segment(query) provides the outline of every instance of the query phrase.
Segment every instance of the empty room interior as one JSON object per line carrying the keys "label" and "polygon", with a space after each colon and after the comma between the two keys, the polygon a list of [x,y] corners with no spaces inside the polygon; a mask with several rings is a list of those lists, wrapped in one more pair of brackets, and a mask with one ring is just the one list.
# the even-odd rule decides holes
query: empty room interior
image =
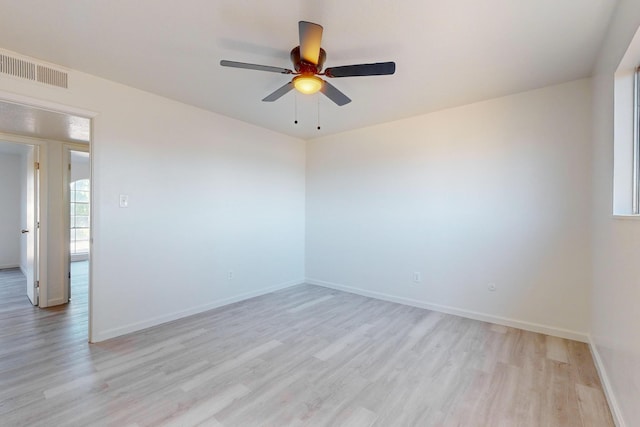
{"label": "empty room interior", "polygon": [[639,426],[640,417],[640,4],[637,0],[491,1],[213,1],[0,1],[0,426]]}

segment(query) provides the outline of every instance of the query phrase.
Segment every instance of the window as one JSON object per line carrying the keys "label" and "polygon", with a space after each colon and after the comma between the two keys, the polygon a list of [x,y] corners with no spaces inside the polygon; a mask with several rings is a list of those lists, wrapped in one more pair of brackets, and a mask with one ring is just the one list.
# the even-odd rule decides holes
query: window
{"label": "window", "polygon": [[[613,214],[617,216],[640,216],[640,94],[640,30],[634,37],[618,66],[614,76],[614,118],[613,189]],[[595,133],[594,138],[601,137]],[[605,83],[596,80],[597,84]]]}
{"label": "window", "polygon": [[640,214],[640,132],[640,66],[635,69],[634,75],[633,102],[633,167],[632,171],[633,175],[632,206],[632,214],[636,215]]}
{"label": "window", "polygon": [[89,252],[89,234],[90,183],[88,179],[82,179],[70,183],[70,252],[72,255],[77,254],[85,254]]}

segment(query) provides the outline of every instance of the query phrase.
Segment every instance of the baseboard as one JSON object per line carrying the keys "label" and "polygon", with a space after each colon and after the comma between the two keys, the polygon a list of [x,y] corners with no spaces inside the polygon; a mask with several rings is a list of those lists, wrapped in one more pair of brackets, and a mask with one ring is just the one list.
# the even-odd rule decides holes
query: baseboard
{"label": "baseboard", "polygon": [[92,339],[91,342],[95,343],[145,329],[165,323],[183,318],[234,303],[259,296],[304,283],[304,278],[283,283],[255,291],[245,293],[228,298],[214,301],[209,303],[149,319],[120,327],[101,331],[94,331],[91,335]]}
{"label": "baseboard", "polygon": [[324,281],[310,278],[306,278],[306,283],[334,289],[369,297],[386,301],[417,307],[467,318],[501,325],[573,340],[588,343],[588,334],[575,331],[514,319],[448,306],[397,296]]}
{"label": "baseboard", "polygon": [[594,363],[601,381],[605,396],[607,400],[614,422],[617,427],[626,427],[620,408],[614,393],[608,376],[603,363],[596,346],[589,334],[589,345]]}
{"label": "baseboard", "polygon": [[65,298],[55,298],[57,299],[52,299],[48,301],[46,306],[40,306],[44,308],[48,307],[51,307],[64,304],[67,302],[63,299]]}
{"label": "baseboard", "polygon": [[10,269],[15,268],[19,268],[21,267],[17,264],[0,264],[0,270],[3,269]]}

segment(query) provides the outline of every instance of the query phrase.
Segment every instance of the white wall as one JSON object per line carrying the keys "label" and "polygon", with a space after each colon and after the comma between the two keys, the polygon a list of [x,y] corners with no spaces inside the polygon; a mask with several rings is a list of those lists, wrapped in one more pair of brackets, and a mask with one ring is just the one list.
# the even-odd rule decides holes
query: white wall
{"label": "white wall", "polygon": [[5,268],[18,267],[20,264],[20,215],[21,211],[20,204],[20,154],[4,153],[0,152],[0,268]]}
{"label": "white wall", "polygon": [[612,217],[614,132],[614,73],[640,23],[640,2],[633,0],[620,0],[610,25],[608,36],[603,44],[593,80],[593,190],[593,282],[590,332],[600,369],[612,405],[612,409],[620,424],[630,426],[640,425],[640,297],[640,221],[636,219],[621,219]]}
{"label": "white wall", "polygon": [[[590,278],[590,82],[582,80],[313,140],[307,148],[307,277],[311,282],[423,306],[585,340],[588,323],[588,297]],[[413,284],[413,272],[421,272],[422,282]],[[487,284],[496,283],[497,291],[488,292]]]}
{"label": "white wall", "polygon": [[[302,282],[304,278],[305,145],[303,141],[72,70],[68,92],[0,75],[0,91],[95,111],[92,147],[93,192],[92,298],[94,303],[91,314],[93,339],[97,341],[281,287]],[[64,264],[61,258],[64,227],[62,215],[49,217],[48,250],[49,254],[48,301],[56,301],[63,297]],[[49,212],[61,212],[62,188],[54,189],[55,176],[50,182]],[[50,175],[61,175],[62,149],[49,152]],[[129,208],[118,208],[119,194],[130,195]],[[233,280],[227,279],[229,270],[235,271]]]}

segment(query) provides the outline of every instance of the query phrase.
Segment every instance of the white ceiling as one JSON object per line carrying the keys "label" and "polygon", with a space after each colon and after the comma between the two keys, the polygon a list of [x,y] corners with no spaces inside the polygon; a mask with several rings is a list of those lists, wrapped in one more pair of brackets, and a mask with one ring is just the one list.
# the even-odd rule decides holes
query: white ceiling
{"label": "white ceiling", "polygon": [[[293,136],[310,138],[555,84],[589,76],[616,0],[352,0],[348,1],[262,0],[90,0],[0,0],[0,47],[133,86]],[[261,99],[288,81],[286,75],[219,67],[221,59],[291,68],[288,52],[298,44],[297,21],[306,20],[324,25],[323,47],[327,52],[326,67],[394,60],[397,65],[396,75],[334,79],[330,81],[354,101],[340,108],[321,95],[294,95],[294,90],[274,103],[263,103]],[[299,125],[294,125],[294,98],[297,98]],[[316,130],[319,98],[321,131]]]}
{"label": "white ceiling", "polygon": [[67,142],[89,142],[90,138],[90,119],[26,106],[23,105],[0,101],[0,129],[2,132]]}

